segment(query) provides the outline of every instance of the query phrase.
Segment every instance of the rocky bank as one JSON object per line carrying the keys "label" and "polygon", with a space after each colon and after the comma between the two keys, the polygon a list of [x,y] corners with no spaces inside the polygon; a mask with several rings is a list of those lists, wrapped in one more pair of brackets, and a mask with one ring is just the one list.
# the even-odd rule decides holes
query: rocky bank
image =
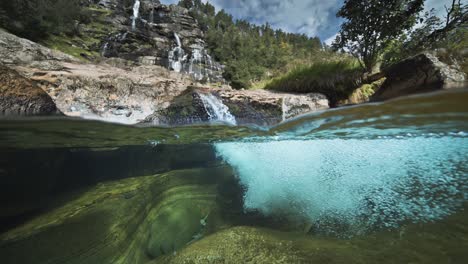
{"label": "rocky bank", "polygon": [[[222,122],[230,124],[240,124],[273,125],[306,113],[328,109],[330,104],[323,94],[297,94],[277,93],[263,90],[251,91],[240,91],[231,89],[223,78],[223,66],[211,57],[204,41],[205,37],[197,21],[188,10],[176,5],[165,5],[156,0],[127,1],[121,0],[86,0],[81,3],[90,12],[91,22],[76,25],[77,37],[53,36],[42,42],[52,49],[8,33],[0,29],[0,94],[2,98],[0,109],[1,115],[44,115],[55,114],[127,124],[168,125],[180,125],[211,122]],[[452,65],[446,65],[430,54],[422,54],[396,64],[354,91],[349,98],[338,103],[343,105],[386,100],[405,95],[442,89],[466,87],[466,76]],[[57,51],[62,50],[73,56]]]}
{"label": "rocky bank", "polygon": [[[180,73],[157,65],[147,65],[118,58],[111,58],[98,63],[87,63],[60,52],[51,50],[38,44],[0,30],[0,61],[5,76],[7,70],[14,73],[16,77],[39,89],[48,101],[41,108],[50,109],[39,114],[47,114],[52,112],[54,105],[62,113],[68,116],[130,124],[146,123],[160,125],[185,124],[210,121],[210,108],[192,96],[186,100],[188,94],[211,94],[228,105],[239,124],[249,123],[260,124],[273,124],[304,113],[328,108],[328,102],[323,95],[299,95],[281,94],[265,91],[236,91],[225,85],[201,84],[189,74]],[[4,102],[2,112],[7,114],[16,110]],[[4,91],[10,91],[10,83],[3,83]],[[19,108],[19,114],[29,114],[27,110]],[[192,111],[194,105],[196,110]]]}

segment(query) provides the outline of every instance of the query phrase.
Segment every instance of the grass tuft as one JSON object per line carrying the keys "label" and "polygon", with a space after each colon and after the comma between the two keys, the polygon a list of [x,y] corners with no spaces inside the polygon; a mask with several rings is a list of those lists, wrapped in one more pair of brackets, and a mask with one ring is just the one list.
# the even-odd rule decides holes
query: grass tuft
{"label": "grass tuft", "polygon": [[363,72],[358,62],[353,59],[348,58],[340,60],[320,62],[307,66],[301,66],[294,69],[282,76],[272,79],[265,87],[265,89],[287,92],[302,93],[321,93],[327,96],[332,106],[336,105],[338,101],[348,98],[356,88],[360,85]]}

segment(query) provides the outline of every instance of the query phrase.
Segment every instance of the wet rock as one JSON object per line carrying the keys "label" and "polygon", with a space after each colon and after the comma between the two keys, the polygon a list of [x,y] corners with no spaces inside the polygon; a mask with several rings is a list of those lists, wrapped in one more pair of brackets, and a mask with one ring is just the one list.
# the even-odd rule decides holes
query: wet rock
{"label": "wet rock", "polygon": [[466,75],[454,66],[448,65],[442,62],[436,57],[428,53],[424,53],[407,59],[396,64],[384,70],[386,79],[382,86],[371,98],[372,101],[381,101],[401,96],[438,90],[443,89],[461,88],[466,87]]}
{"label": "wet rock", "polygon": [[329,108],[328,101],[324,95],[318,94],[297,94],[279,93],[263,90],[249,90],[215,89],[196,87],[190,87],[186,92],[174,99],[166,109],[156,112],[145,120],[145,122],[160,125],[178,125],[209,122],[211,115],[207,107],[200,98],[199,94],[212,94],[220,99],[224,105],[228,107],[229,111],[235,118],[237,124],[273,125],[294,117],[304,114]]}
{"label": "wet rock", "polygon": [[188,246],[177,252],[177,254],[163,256],[149,263],[157,263],[178,264],[182,263],[205,264],[226,263],[224,264],[249,263],[268,264],[272,263],[283,264],[296,263],[300,264],[319,263],[429,263],[435,262],[440,263],[463,263],[468,254],[465,249],[468,243],[462,235],[454,235],[468,230],[466,222],[467,215],[466,210],[440,222],[422,224],[410,224],[398,230],[389,230],[376,232],[372,234],[358,236],[346,239],[340,239],[329,237],[307,235],[296,232],[285,232],[264,228],[248,226],[239,226],[220,231]]}
{"label": "wet rock", "polygon": [[[201,237],[215,231],[226,222],[220,215],[219,202],[223,200],[223,195],[217,189],[227,179],[233,177],[232,171],[224,167],[185,170],[150,176],[145,176],[101,183],[67,197],[63,197],[57,201],[60,206],[48,210],[19,226],[0,235],[0,257],[5,264],[52,263],[148,263],[158,252],[152,253],[152,247],[159,247],[166,253],[173,253],[172,249],[182,247],[192,240],[192,233],[205,232],[196,237]],[[207,226],[203,229],[200,219],[209,214],[206,220]],[[166,224],[170,226],[159,226]]]}
{"label": "wet rock", "polygon": [[147,251],[150,256],[154,258],[166,254],[170,254],[179,250],[193,240],[202,231],[204,227],[200,222],[204,217],[200,209],[196,208],[191,201],[183,201],[167,207],[160,211],[157,217],[151,224],[150,235],[148,242]]}
{"label": "wet rock", "polygon": [[323,110],[329,108],[328,101],[324,95],[316,93],[304,94],[295,94],[275,92],[264,90],[220,90],[219,93],[225,104],[229,106],[231,112],[235,116],[239,123],[249,124],[272,125],[303,114]]}
{"label": "wet rock", "polygon": [[12,116],[19,115],[23,116],[26,115],[47,115],[60,113],[55,104],[48,94],[44,91],[34,82],[22,76],[12,69],[10,69],[0,64],[0,115]]}

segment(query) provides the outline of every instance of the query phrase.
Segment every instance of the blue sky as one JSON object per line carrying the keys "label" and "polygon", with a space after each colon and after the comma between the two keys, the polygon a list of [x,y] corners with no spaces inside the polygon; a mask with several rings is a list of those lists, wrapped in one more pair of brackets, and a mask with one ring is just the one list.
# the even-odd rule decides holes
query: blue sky
{"label": "blue sky", "polygon": [[[296,33],[303,33],[312,36],[318,36],[321,40],[329,43],[338,31],[341,22],[335,15],[342,4],[344,0],[209,0],[216,8],[217,10],[224,9],[236,18],[246,19],[252,23],[261,24],[268,22],[275,28],[280,28],[286,31]],[[426,0],[425,9],[429,10],[435,7],[437,14],[444,15],[444,5],[449,5],[450,0]],[[179,0],[160,0],[164,4],[177,3]]]}

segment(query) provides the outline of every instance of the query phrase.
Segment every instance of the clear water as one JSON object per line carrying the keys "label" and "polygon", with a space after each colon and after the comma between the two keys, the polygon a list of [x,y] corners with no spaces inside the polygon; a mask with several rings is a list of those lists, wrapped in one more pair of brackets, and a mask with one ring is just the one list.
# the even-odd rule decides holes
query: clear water
{"label": "clear water", "polygon": [[[331,110],[299,117],[273,127],[246,127],[218,124],[181,127],[138,127],[71,119],[47,118],[5,119],[0,121],[0,175],[4,182],[0,198],[1,207],[0,258],[9,263],[50,263],[180,263],[195,259],[212,259],[218,243],[215,239],[237,226],[251,226],[252,234],[259,232],[272,244],[253,243],[260,253],[279,241],[291,246],[278,248],[278,252],[288,249],[285,256],[298,258],[279,263],[308,263],[312,260],[333,263],[403,263],[462,263],[468,254],[464,249],[468,240],[468,219],[465,212],[468,192],[468,91],[462,90],[404,98],[383,103],[362,105]],[[117,226],[126,231],[121,243],[110,249],[78,256],[76,251],[93,252],[100,239]],[[96,217],[89,223],[77,216],[89,216],[87,210],[118,214],[128,202],[128,209],[143,207],[122,226],[118,224],[129,216],[124,212],[118,217]],[[145,186],[150,186],[151,179],[158,181],[150,193],[156,195],[154,199],[144,195]],[[99,232],[78,231],[68,223],[89,228],[99,225]],[[93,201],[84,206],[77,197],[88,197],[91,192]],[[243,253],[233,257],[241,262],[249,250],[239,249]],[[138,215],[140,220],[130,233],[130,224]],[[109,199],[114,196],[121,198],[114,205]],[[266,257],[257,263],[272,263]],[[55,246],[59,236],[62,242],[61,247]],[[130,201],[142,198],[138,205]],[[140,186],[128,191],[129,186]]]}

